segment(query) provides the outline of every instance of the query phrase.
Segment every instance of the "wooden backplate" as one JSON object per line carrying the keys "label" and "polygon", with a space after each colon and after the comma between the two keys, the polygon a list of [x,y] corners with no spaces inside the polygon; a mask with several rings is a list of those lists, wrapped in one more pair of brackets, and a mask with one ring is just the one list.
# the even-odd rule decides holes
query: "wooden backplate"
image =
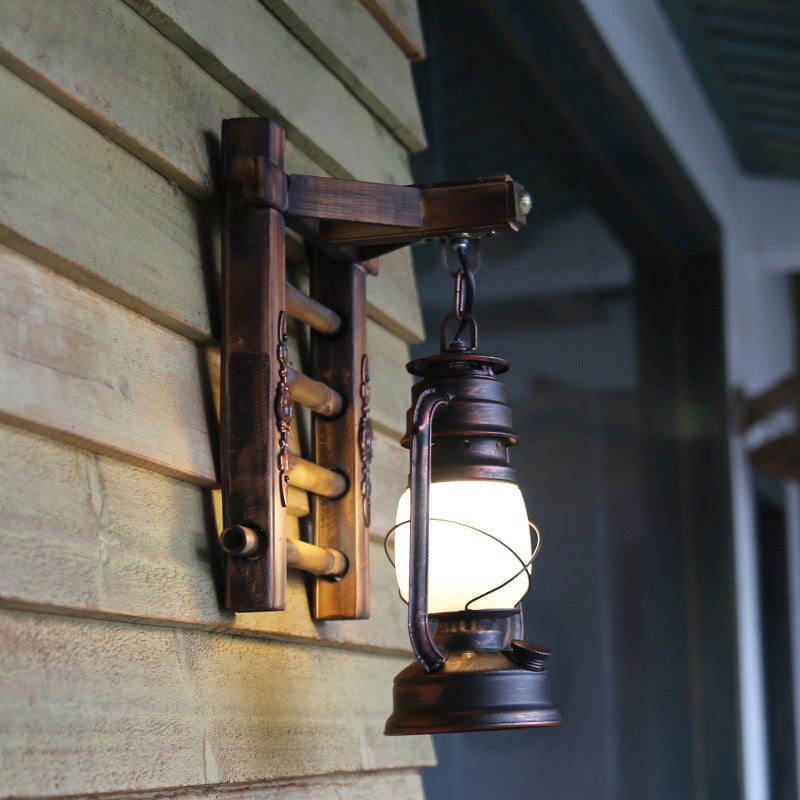
{"label": "wooden backplate", "polygon": [[237,611],[282,610],[285,606],[286,580],[286,509],[281,497],[280,443],[275,411],[280,372],[278,350],[280,343],[279,319],[284,307],[285,260],[283,215],[272,207],[247,200],[249,175],[241,175],[241,164],[256,164],[262,156],[281,171],[284,163],[284,133],[281,127],[266,119],[233,119],[224,121],[222,142],[225,195],[222,280],[223,290],[223,326],[221,350],[221,464],[224,526],[242,525],[262,531],[264,550],[255,560],[225,555],[225,608]]}

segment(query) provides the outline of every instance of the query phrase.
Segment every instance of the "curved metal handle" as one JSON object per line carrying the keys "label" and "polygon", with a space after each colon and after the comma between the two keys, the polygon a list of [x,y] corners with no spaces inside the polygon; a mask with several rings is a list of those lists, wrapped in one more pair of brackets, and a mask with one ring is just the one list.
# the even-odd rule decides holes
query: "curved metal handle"
{"label": "curved metal handle", "polygon": [[447,404],[448,400],[438,389],[431,388],[421,391],[414,408],[410,427],[411,447],[410,501],[411,505],[408,627],[411,644],[416,657],[427,673],[441,669],[446,660],[446,652],[433,642],[428,625],[428,571],[429,502],[431,463],[431,433],[433,417],[440,407]]}

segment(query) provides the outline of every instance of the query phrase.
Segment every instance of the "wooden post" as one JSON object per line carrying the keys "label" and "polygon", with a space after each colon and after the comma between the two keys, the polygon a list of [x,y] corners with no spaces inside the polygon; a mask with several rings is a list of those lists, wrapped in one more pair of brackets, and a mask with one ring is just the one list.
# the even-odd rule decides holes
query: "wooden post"
{"label": "wooden post", "polygon": [[224,527],[243,526],[258,531],[263,540],[263,556],[253,560],[226,555],[225,607],[239,611],[281,610],[285,607],[286,577],[286,506],[288,463],[287,441],[288,420],[283,419],[285,431],[281,430],[281,415],[291,415],[286,374],[284,330],[284,286],[285,282],[284,221],[280,208],[286,197],[280,179],[284,164],[284,134],[281,127],[265,119],[232,119],[224,122],[222,143],[226,190],[223,235],[223,329],[221,353],[221,460]]}
{"label": "wooden post", "polygon": [[317,577],[314,589],[314,615],[317,619],[366,618],[369,614],[368,535],[369,500],[369,465],[372,449],[372,435],[369,413],[368,367],[366,359],[366,318],[365,271],[359,264],[337,261],[318,251],[311,268],[311,296],[338,314],[342,321],[342,330],[335,336],[325,336],[315,331],[312,335],[312,357],[314,377],[335,389],[344,398],[344,411],[334,419],[314,415],[315,462],[347,477],[347,492],[336,500],[317,496],[313,498],[315,542],[318,546],[341,551],[348,560],[348,571],[337,581]]}

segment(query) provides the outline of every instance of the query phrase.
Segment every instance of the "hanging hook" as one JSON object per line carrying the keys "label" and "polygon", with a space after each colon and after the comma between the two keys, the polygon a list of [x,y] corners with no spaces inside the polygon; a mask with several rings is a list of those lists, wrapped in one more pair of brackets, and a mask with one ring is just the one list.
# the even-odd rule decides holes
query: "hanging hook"
{"label": "hanging hook", "polygon": [[[445,272],[453,277],[461,270],[466,270],[474,275],[480,270],[480,239],[465,233],[448,238],[440,237],[440,263]],[[447,249],[448,243],[456,251],[461,265],[455,270],[450,267],[448,261]],[[467,255],[468,248],[472,250],[470,261]]]}

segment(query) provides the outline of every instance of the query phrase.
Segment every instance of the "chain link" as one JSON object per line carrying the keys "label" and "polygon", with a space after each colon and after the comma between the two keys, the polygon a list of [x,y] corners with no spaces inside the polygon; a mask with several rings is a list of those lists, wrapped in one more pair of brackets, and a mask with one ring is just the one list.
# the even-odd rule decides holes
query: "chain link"
{"label": "chain link", "polygon": [[[444,238],[440,239],[440,258],[442,269],[454,279],[453,311],[447,318],[457,320],[459,325],[454,338],[454,343],[459,342],[463,344],[463,337],[469,324],[474,327],[474,321],[472,317],[475,289],[475,275],[480,267],[480,240],[464,234],[449,240]],[[448,243],[455,249],[460,263],[458,268],[454,270],[449,266],[447,253]]]}

